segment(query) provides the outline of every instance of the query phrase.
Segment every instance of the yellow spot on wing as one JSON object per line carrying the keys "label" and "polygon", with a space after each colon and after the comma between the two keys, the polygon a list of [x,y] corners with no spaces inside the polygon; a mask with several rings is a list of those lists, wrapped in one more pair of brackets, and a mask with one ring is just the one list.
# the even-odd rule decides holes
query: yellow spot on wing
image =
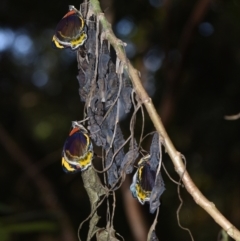
{"label": "yellow spot on wing", "polygon": [[77,169],[75,169],[71,166],[70,165],[65,159],[66,158],[62,158],[62,166],[69,172],[73,172]]}
{"label": "yellow spot on wing", "polygon": [[60,48],[60,49],[64,48],[64,46],[60,44],[54,34],[52,41],[54,43],[55,47]]}
{"label": "yellow spot on wing", "polygon": [[79,164],[82,170],[88,169],[86,168],[91,165],[92,157],[93,159],[93,154],[92,152],[88,152],[85,156],[77,161]]}
{"label": "yellow spot on wing", "polygon": [[87,34],[86,36],[85,32],[82,32],[80,36],[78,38],[74,39],[71,41],[69,42],[71,43],[73,48],[75,48],[77,46],[81,46],[87,38]]}

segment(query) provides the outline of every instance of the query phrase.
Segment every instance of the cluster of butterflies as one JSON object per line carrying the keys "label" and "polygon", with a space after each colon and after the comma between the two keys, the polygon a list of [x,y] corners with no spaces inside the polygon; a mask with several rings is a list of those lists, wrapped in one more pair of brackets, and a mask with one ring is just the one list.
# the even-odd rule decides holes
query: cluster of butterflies
{"label": "cluster of butterflies", "polygon": [[[153,137],[152,144],[150,150],[150,155],[147,155],[141,158],[138,164],[137,170],[133,177],[133,180],[130,189],[134,197],[142,204],[146,202],[150,202],[150,212],[153,213],[160,204],[159,199],[165,189],[161,174],[157,169],[159,162],[159,137],[157,133]],[[62,155],[62,164],[63,170],[67,173],[73,173],[86,171],[91,166],[94,155],[92,140],[96,143],[91,134],[79,121],[72,121],[72,129],[64,144]],[[80,12],[75,9],[74,6],[69,6],[69,12],[61,19],[56,28],[56,30],[52,40],[52,45],[56,48],[60,49],[69,48],[73,50],[76,50],[83,47],[85,42],[88,38],[87,26]]]}

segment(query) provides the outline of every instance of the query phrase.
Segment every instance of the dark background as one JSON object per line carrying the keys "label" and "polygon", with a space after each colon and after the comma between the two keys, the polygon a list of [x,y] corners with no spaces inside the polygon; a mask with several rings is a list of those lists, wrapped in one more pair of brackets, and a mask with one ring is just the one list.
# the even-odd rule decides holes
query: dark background
{"label": "dark background", "polygon": [[[186,157],[188,170],[194,181],[206,197],[215,203],[217,207],[236,227],[240,228],[240,120],[226,121],[223,116],[240,113],[240,2],[236,0],[201,0],[197,1],[187,0],[180,1],[170,0],[114,0],[101,1],[102,7],[111,22],[116,35],[128,44],[126,51],[134,66],[141,72],[142,80],[156,107],[176,148]],[[83,106],[78,95],[77,68],[75,53],[69,50],[60,51],[52,49],[51,40],[56,25],[67,11],[69,4],[79,7],[79,1],[53,0],[48,2],[23,0],[21,1],[1,0],[0,5],[0,167],[0,240],[76,240],[78,224],[88,216],[90,209],[87,196],[83,186],[80,174],[70,175],[63,173],[61,166],[61,150],[70,128],[72,120],[80,120],[83,115]],[[190,240],[187,233],[179,228],[177,224],[176,211],[179,204],[176,185],[163,173],[166,189],[162,197],[162,203],[157,230],[159,240]],[[180,217],[183,225],[191,229],[195,240],[217,240],[220,227],[201,208],[197,206],[183,188],[182,195],[184,202]],[[115,218],[115,229],[128,240],[133,239],[122,199],[128,189],[117,191],[117,208]],[[170,174],[178,180],[168,156],[164,155],[163,160]],[[141,208],[148,227],[154,217],[149,214],[147,205]],[[151,121],[147,118],[145,133],[154,130]],[[87,233],[87,224],[82,235]],[[128,128],[125,122],[122,127]]]}

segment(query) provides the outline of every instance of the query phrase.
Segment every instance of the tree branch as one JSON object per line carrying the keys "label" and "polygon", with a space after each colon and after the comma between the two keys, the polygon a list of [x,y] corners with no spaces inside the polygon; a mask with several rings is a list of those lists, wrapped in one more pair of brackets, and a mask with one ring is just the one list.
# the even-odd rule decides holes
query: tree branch
{"label": "tree branch", "polygon": [[156,129],[161,136],[163,138],[166,150],[170,157],[174,165],[176,171],[181,178],[187,190],[194,199],[196,203],[204,209],[232,238],[236,240],[240,240],[240,234],[239,230],[234,227],[219,211],[214,204],[205,198],[205,197],[196,186],[192,180],[190,176],[186,170],[180,154],[175,148],[169,137],[155,108],[150,97],[148,95],[142,85],[140,80],[138,71],[134,68],[126,57],[122,42],[116,38],[111,28],[100,8],[98,0],[90,0],[91,7],[101,23],[105,33],[105,37],[112,45],[116,52],[117,56],[124,65],[125,68],[128,72],[129,76],[131,79],[136,93],[139,97],[144,105]]}
{"label": "tree branch", "polygon": [[54,189],[52,185],[48,179],[41,174],[37,168],[33,163],[34,163],[20,148],[0,124],[0,142],[5,149],[8,153],[12,160],[13,160],[24,170],[26,174],[32,181],[35,185],[39,192],[39,195],[47,209],[57,211],[59,221],[61,226],[61,241],[76,241],[74,233],[71,222],[68,217],[61,205],[58,198],[55,194]]}
{"label": "tree branch", "polygon": [[[178,97],[179,89],[182,84],[183,80],[182,76],[186,63],[189,54],[189,50],[192,44],[195,33],[196,28],[204,18],[210,8],[210,4],[215,1],[209,0],[198,0],[195,5],[184,27],[179,41],[178,48],[181,55],[181,59],[177,65],[173,65],[169,61],[168,57],[166,59],[166,68],[165,72],[166,84],[166,90],[161,102],[160,106],[158,107],[159,113],[161,113],[162,120],[165,125],[171,120],[175,107],[176,100]],[[168,16],[167,18],[165,30],[167,36],[165,41],[167,45],[169,37],[169,28],[170,28],[169,24],[170,20],[169,13],[170,11],[168,10],[166,15]],[[172,3],[167,2],[166,8],[169,9]],[[169,52],[169,46],[165,46],[165,49],[167,53]]]}

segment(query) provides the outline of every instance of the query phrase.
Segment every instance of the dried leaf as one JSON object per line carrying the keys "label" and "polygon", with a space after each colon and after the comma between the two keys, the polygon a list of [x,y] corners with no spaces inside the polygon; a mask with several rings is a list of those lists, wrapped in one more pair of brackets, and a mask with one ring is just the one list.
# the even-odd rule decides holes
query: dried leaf
{"label": "dried leaf", "polygon": [[160,205],[160,197],[164,191],[165,190],[165,186],[161,173],[159,172],[158,176],[156,178],[155,184],[152,190],[149,203],[149,207],[150,213],[154,213],[156,210]]}
{"label": "dried leaf", "polygon": [[106,167],[109,167],[111,164],[111,166],[108,170],[107,172],[108,176],[108,184],[111,186],[113,186],[118,180],[117,167],[114,161],[112,163],[113,157],[113,153],[111,149],[110,149],[106,158]]}
{"label": "dried leaf", "polygon": [[120,167],[119,172],[120,174],[123,170],[126,174],[128,174],[132,173],[134,166],[134,164],[139,155],[136,139],[135,138],[132,146],[131,144],[129,150],[125,155]]}
{"label": "dried leaf", "polygon": [[159,164],[160,151],[159,146],[159,135],[160,134],[156,133],[153,135],[152,142],[150,148],[150,165],[153,170],[157,170],[157,168]]}

